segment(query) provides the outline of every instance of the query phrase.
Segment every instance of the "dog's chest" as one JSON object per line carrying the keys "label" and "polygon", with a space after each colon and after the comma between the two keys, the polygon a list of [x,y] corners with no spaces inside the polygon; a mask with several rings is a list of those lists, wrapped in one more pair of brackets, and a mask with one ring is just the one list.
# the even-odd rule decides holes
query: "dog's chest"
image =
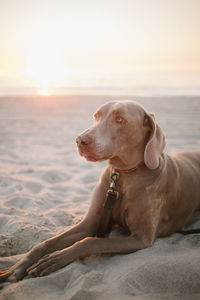
{"label": "dog's chest", "polygon": [[134,202],[137,203],[139,194],[140,196],[140,186],[137,181],[129,176],[124,177],[123,175],[118,181],[116,188],[117,192],[118,191],[119,195],[118,199],[116,199],[115,203],[112,209],[112,222],[121,226],[126,227],[127,227],[126,223],[126,219],[128,211],[128,209]]}

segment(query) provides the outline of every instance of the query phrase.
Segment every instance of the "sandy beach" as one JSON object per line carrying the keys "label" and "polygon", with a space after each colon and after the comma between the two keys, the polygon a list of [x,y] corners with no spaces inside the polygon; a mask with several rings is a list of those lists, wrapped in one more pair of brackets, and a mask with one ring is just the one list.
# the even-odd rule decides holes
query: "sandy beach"
{"label": "sandy beach", "polygon": [[[192,149],[200,149],[200,97],[163,97],[149,98],[145,97],[77,96],[44,96],[14,97],[0,98],[0,270],[9,267],[18,260],[20,256],[38,243],[59,233],[80,220],[86,212],[89,205],[92,189],[107,162],[97,163],[88,162],[78,155],[75,142],[76,136],[92,124],[92,115],[99,105],[107,101],[115,99],[133,99],[145,106],[148,110],[155,113],[156,119],[165,132],[167,145],[165,151],[171,153]],[[148,299],[181,299],[185,300],[200,299],[200,234],[194,234],[185,236],[176,233],[168,237],[157,239],[154,245],[150,248],[126,255],[109,255],[93,256],[77,261],[58,271],[46,277],[36,278],[28,276],[22,281],[12,284],[5,284],[0,291],[0,299],[5,300],[53,299],[66,300],[124,300],[135,299],[139,300]],[[200,228],[200,213],[197,213],[187,228]]]}

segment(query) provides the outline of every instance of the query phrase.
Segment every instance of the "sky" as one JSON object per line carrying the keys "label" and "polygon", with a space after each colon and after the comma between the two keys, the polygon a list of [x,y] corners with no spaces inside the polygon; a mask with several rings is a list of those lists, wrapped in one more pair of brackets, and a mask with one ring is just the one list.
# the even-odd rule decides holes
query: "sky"
{"label": "sky", "polygon": [[[173,85],[200,85],[200,0],[0,0],[0,87],[7,86],[36,86],[44,90],[51,87],[67,86],[108,85],[114,82],[119,85],[123,82],[138,85],[152,85],[168,83]],[[176,74],[172,80],[172,75]]]}

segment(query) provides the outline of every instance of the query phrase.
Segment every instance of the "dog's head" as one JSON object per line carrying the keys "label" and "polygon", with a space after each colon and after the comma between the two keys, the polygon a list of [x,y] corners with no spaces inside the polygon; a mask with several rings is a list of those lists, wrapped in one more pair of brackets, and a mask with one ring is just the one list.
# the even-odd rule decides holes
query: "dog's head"
{"label": "dog's head", "polygon": [[78,136],[76,140],[78,148],[79,154],[90,161],[98,161],[109,160],[110,164],[117,168],[129,168],[133,167],[143,160],[148,168],[155,169],[159,166],[159,157],[162,153],[165,145],[165,139],[162,130],[156,122],[153,114],[147,112],[142,106],[135,102],[126,100],[128,101],[115,101],[106,103],[97,110],[94,115],[94,124],[88,129]]}

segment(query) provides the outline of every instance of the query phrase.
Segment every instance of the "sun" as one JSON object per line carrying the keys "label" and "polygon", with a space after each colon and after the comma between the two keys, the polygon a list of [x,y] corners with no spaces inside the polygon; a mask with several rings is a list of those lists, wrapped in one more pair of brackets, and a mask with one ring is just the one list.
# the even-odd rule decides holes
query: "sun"
{"label": "sun", "polygon": [[39,89],[37,93],[38,93],[38,95],[44,96],[48,96],[52,94],[51,90],[48,88],[43,88]]}
{"label": "sun", "polygon": [[59,48],[59,43],[58,43],[50,38],[44,37],[46,38],[36,40],[32,43],[28,50],[26,68],[25,73],[36,86],[38,90],[38,95],[47,95],[51,94],[52,86],[65,72],[64,64],[63,61],[63,57]]}
{"label": "sun", "polygon": [[44,80],[46,81],[41,81],[39,87],[37,89],[37,94],[43,96],[45,96],[52,95],[53,91],[52,93],[52,87],[51,89],[50,84],[48,80]]}

